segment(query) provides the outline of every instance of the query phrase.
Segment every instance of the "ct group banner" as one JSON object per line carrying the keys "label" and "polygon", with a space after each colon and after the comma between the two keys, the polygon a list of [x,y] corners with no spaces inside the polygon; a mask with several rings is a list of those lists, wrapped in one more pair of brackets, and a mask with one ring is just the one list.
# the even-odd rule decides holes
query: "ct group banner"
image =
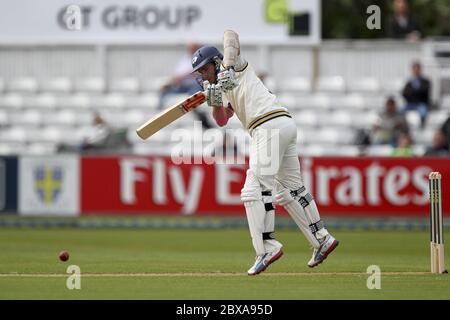
{"label": "ct group banner", "polygon": [[[169,157],[151,157],[132,156],[128,157],[82,157],[81,162],[81,214],[174,214],[197,215],[208,214],[219,215],[223,214],[244,215],[244,209],[240,199],[240,191],[245,181],[246,165],[173,164]],[[450,187],[450,161],[446,159],[404,158],[306,158],[302,160],[302,174],[306,184],[316,200],[322,214],[330,215],[367,215],[426,216],[428,212],[428,174],[432,171],[440,171],[443,175],[443,196]],[[450,213],[450,202],[444,200],[443,212]]]}
{"label": "ct group banner", "polygon": [[280,42],[292,41],[310,45],[319,43],[321,34],[320,25],[321,15],[320,0],[238,0],[216,1],[194,0],[165,0],[153,1],[131,0],[79,0],[75,1],[47,0],[43,1],[29,0],[16,0],[12,1],[0,1],[0,42],[36,43],[55,42],[88,42],[99,43],[103,42],[126,43],[133,42],[184,43],[188,40],[209,43],[221,42],[224,30],[233,29],[239,33],[243,43]]}
{"label": "ct group banner", "polygon": [[16,213],[18,204],[17,205],[18,189],[18,162],[17,157],[9,156],[7,157],[0,157],[0,213],[5,212],[12,213]]}

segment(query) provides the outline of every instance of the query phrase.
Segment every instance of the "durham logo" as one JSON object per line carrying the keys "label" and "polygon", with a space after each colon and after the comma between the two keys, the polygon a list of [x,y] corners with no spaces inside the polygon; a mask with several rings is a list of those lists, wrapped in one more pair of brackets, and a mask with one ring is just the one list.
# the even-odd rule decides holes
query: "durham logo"
{"label": "durham logo", "polygon": [[34,170],[34,183],[35,189],[41,200],[46,204],[51,204],[57,199],[61,192],[62,186],[63,172],[60,167],[46,167],[42,166],[38,167]]}

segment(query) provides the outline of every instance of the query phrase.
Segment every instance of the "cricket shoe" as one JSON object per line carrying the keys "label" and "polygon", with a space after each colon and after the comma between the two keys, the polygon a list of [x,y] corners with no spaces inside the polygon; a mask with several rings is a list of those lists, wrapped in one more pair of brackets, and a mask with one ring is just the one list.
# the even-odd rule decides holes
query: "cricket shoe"
{"label": "cricket shoe", "polygon": [[316,249],[317,248],[314,249],[312,257],[308,263],[308,266],[312,268],[323,262],[332,251],[338,246],[339,242],[339,241],[329,234],[325,237],[325,238],[323,242],[321,243],[320,247]]}
{"label": "cricket shoe", "polygon": [[254,264],[248,271],[248,275],[256,275],[262,272],[272,263],[279,259],[283,254],[282,248],[280,246],[279,248],[273,251],[256,257],[256,260]]}

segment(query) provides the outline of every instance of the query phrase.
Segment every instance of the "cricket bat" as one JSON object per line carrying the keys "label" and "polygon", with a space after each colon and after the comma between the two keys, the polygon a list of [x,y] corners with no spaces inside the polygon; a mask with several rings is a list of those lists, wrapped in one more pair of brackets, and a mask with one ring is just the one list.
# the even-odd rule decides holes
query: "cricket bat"
{"label": "cricket bat", "polygon": [[171,123],[197,107],[206,101],[206,97],[203,91],[199,91],[194,94],[186,99],[170,107],[156,115],[140,126],[136,131],[138,136],[144,140],[147,139],[157,132]]}

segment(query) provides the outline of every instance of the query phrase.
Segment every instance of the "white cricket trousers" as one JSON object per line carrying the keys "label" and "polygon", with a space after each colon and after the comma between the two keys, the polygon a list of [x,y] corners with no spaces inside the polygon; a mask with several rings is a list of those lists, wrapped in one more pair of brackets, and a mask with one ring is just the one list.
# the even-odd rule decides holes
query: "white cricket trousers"
{"label": "white cricket trousers", "polygon": [[283,116],[271,120],[260,125],[251,132],[250,157],[245,184],[241,192],[241,199],[244,204],[253,244],[257,257],[281,248],[281,243],[275,240],[274,229],[274,211],[272,207],[272,194],[266,193],[273,190],[276,178],[283,188],[290,190],[297,190],[302,185],[300,173],[300,166],[296,146],[297,133],[295,123],[291,118]]}
{"label": "white cricket trousers", "polygon": [[300,170],[299,156],[297,150],[296,144],[297,140],[297,130],[295,122],[292,118],[283,116],[271,120],[259,126],[253,130],[251,134],[250,151],[249,168],[256,176],[263,191],[273,189],[275,179],[283,186],[290,190],[296,190],[303,185]]}

